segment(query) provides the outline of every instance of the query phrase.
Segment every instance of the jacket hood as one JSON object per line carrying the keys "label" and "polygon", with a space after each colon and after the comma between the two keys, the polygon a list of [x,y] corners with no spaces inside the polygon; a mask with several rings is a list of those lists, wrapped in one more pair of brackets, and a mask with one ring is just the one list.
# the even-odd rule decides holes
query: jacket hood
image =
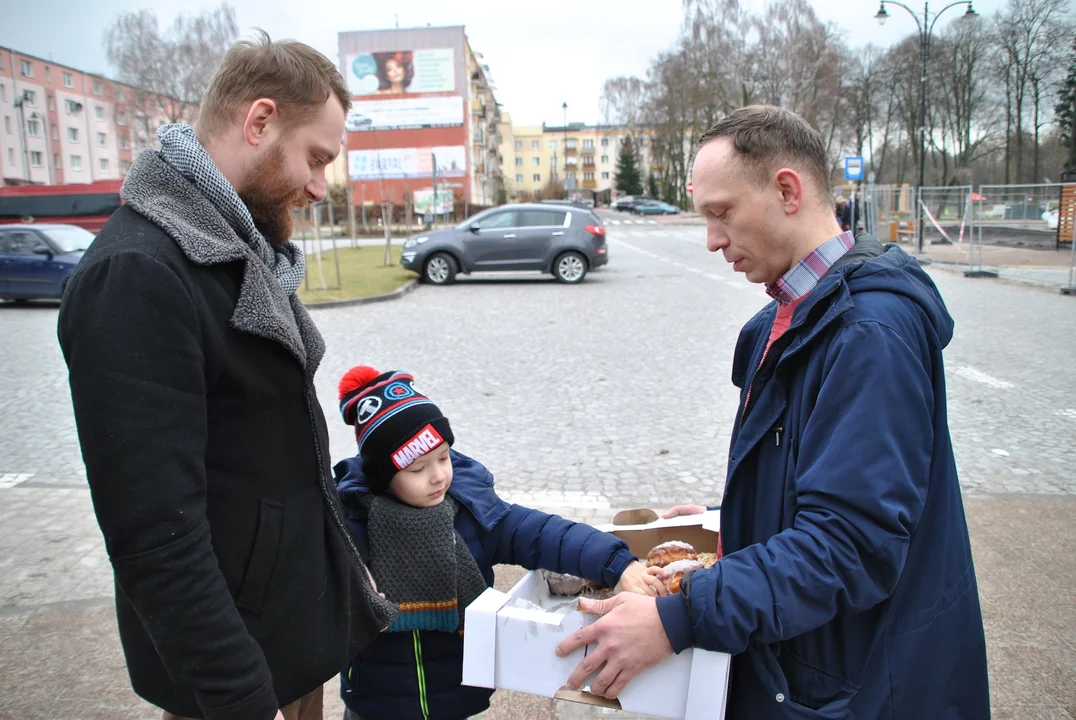
{"label": "jacket hood", "polygon": [[[471,512],[485,531],[491,530],[509,511],[510,505],[493,492],[494,479],[491,473],[479,462],[454,450],[449,450],[453,468],[453,477],[448,493]],[[341,461],[333,468],[338,497],[350,517],[365,519],[368,513],[368,502],[373,492],[363,473],[361,457],[355,456]]]}
{"label": "jacket hood", "polygon": [[922,268],[917,261],[896,245],[883,246],[872,234],[858,237],[854,247],[836,263],[830,274],[842,274],[854,303],[855,295],[879,291],[902,295],[914,301],[922,310],[937,334],[943,348],[952,340],[955,325],[934,282]]}

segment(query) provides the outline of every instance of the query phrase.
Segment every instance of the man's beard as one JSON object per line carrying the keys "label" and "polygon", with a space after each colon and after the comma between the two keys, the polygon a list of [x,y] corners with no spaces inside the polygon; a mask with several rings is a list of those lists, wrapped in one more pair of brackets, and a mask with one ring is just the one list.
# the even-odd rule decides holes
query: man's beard
{"label": "man's beard", "polygon": [[307,198],[303,189],[296,191],[288,180],[285,170],[285,160],[283,150],[279,144],[272,148],[252,172],[255,181],[239,194],[240,198],[248,208],[255,225],[270,245],[279,246],[289,241],[293,231],[293,206],[306,206]]}

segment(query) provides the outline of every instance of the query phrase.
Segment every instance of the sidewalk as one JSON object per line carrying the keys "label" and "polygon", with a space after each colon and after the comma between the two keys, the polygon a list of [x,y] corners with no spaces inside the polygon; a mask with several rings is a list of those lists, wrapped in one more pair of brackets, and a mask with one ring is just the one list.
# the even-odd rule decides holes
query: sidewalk
{"label": "sidewalk", "polygon": [[[6,505],[0,509],[0,526],[6,527],[0,549],[0,645],[1,720],[158,720],[159,713],[135,696],[130,689],[117,634],[111,596],[111,575],[85,488],[68,488],[58,503],[56,488],[24,486],[5,490]],[[1076,720],[1076,556],[1076,498],[1007,497],[967,499],[966,507],[970,525],[988,642],[994,718]],[[514,693],[497,692],[488,720],[576,720],[604,718],[635,719],[626,714]],[[343,714],[334,679],[327,684],[325,719],[336,720]],[[497,587],[507,589],[523,574],[519,568],[497,567]],[[594,522],[608,519],[614,511],[604,511],[601,519],[591,511],[567,514]],[[61,597],[52,590],[62,586],[79,588]]]}
{"label": "sidewalk", "polygon": [[[1072,256],[1070,250],[1042,250],[1001,246],[983,245],[981,251],[981,268],[997,273],[998,278],[1003,280],[1053,288],[1069,287]],[[940,244],[926,246],[923,253],[917,256],[942,269],[961,272],[971,269],[980,269],[980,252],[977,246],[973,249],[966,244],[962,246]],[[910,253],[914,253],[914,245],[904,243],[903,247]]]}

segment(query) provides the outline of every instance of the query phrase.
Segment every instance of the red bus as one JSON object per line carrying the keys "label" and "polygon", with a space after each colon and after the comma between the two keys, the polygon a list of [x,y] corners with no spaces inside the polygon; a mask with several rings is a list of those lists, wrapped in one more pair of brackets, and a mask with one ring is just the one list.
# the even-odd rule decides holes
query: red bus
{"label": "red bus", "polygon": [[76,225],[94,233],[98,232],[112,214],[122,203],[119,195],[122,180],[105,180],[87,184],[53,185],[25,185],[0,188],[0,225],[20,223],[55,223]]}

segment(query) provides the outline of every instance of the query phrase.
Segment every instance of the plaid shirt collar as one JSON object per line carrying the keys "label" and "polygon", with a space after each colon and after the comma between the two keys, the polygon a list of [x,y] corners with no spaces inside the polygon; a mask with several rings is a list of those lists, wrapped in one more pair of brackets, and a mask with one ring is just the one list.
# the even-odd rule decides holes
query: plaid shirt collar
{"label": "plaid shirt collar", "polygon": [[829,270],[855,243],[855,236],[850,230],[827,241],[794,266],[775,282],[766,286],[766,293],[782,305],[794,303],[810,293],[821,279]]}

